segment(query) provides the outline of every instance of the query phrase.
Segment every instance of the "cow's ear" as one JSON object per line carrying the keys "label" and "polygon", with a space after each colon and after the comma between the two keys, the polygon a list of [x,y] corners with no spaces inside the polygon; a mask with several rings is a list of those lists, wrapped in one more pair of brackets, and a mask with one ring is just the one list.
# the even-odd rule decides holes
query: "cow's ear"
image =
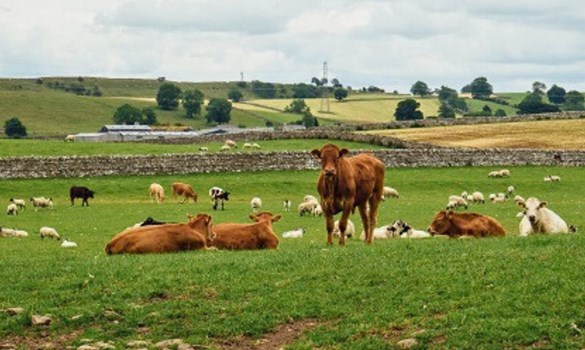
{"label": "cow's ear", "polygon": [[255,215],[251,214],[250,213],[249,217],[252,221],[256,222],[257,221],[257,217]]}
{"label": "cow's ear", "polygon": [[349,150],[345,148],[344,148],[339,151],[339,158],[341,158],[345,156],[349,153]]}
{"label": "cow's ear", "polygon": [[280,220],[281,219],[281,215],[275,215],[277,216],[273,216],[271,220],[272,222],[276,222]]}
{"label": "cow's ear", "polygon": [[541,201],[538,207],[539,209],[544,208],[547,206],[547,202],[545,201],[542,202]]}
{"label": "cow's ear", "polygon": [[321,151],[317,149],[313,149],[311,152],[311,155],[316,159],[320,159],[321,155],[320,152]]}

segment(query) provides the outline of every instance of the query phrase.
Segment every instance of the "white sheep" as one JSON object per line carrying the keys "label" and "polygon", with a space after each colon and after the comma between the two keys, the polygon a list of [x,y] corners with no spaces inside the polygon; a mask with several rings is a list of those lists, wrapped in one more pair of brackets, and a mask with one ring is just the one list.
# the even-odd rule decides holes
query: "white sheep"
{"label": "white sheep", "polygon": [[75,140],[75,135],[69,134],[68,136],[67,134],[64,140],[66,142],[74,142]]}
{"label": "white sheep", "polygon": [[499,170],[500,177],[510,177],[510,170],[506,169],[503,169]]}
{"label": "white sheep", "polygon": [[399,198],[399,194],[397,190],[391,187],[385,186],[384,185],[383,190],[382,200],[385,200],[390,197],[393,198]]}
{"label": "white sheep", "polygon": [[398,219],[393,224],[388,227],[388,231],[390,232],[392,237],[411,238],[415,239],[416,238],[426,238],[431,237],[431,234],[425,231],[413,229],[412,227],[402,220]]}
{"label": "white sheep", "polygon": [[53,209],[53,202],[52,198],[38,197],[31,197],[30,200],[36,212],[39,208],[46,208]]}
{"label": "white sheep", "polygon": [[531,234],[542,233],[548,233],[552,234],[563,233],[570,233],[569,225],[557,214],[548,208],[547,207],[547,201],[541,201],[534,197],[530,197],[525,201],[519,202],[519,206],[524,207],[524,215],[519,225],[519,236],[527,236]]}
{"label": "white sheep", "polygon": [[256,212],[254,211],[261,209],[262,205],[262,202],[260,198],[258,197],[253,197],[250,203],[252,210],[252,211]]}
{"label": "white sheep", "polygon": [[308,202],[302,202],[298,207],[298,211],[300,216],[304,216],[305,213],[309,213],[312,214],[314,209],[319,205],[318,202],[314,201],[310,201]]}
{"label": "white sheep", "polygon": [[319,216],[323,216],[323,209],[321,205],[317,203],[317,204],[313,209],[312,213],[313,217]]}
{"label": "white sheep", "polygon": [[507,197],[500,196],[496,196],[492,201],[492,202],[497,204],[500,203],[505,203],[507,201]]}
{"label": "white sheep", "polygon": [[244,148],[242,149],[250,149],[252,148],[252,144],[250,143],[244,143],[242,147]]}
{"label": "white sheep", "polygon": [[257,143],[253,143],[252,146],[253,149],[259,149],[262,147]]}
{"label": "white sheep", "polygon": [[296,229],[284,232],[282,235],[283,238],[302,238],[305,232],[305,229],[301,228],[296,228]]}
{"label": "white sheep", "polygon": [[231,148],[237,148],[237,143],[234,141],[229,139],[224,142],[224,145],[229,146]]}
{"label": "white sheep", "polygon": [[510,193],[510,195],[515,191],[515,187],[513,185],[509,185],[511,186],[508,186],[507,191],[509,195]]}
{"label": "white sheep", "polygon": [[468,204],[466,200],[460,196],[455,195],[451,195],[448,199],[447,209],[453,209],[459,207],[463,207],[466,209],[468,208]]}
{"label": "white sheep", "polygon": [[55,229],[50,227],[44,226],[39,229],[41,239],[44,239],[45,237],[52,238],[59,240],[61,239],[60,236]]}
{"label": "white sheep", "polygon": [[10,198],[9,202],[12,203],[16,204],[19,208],[19,210],[26,209],[26,203],[24,199],[20,199]]}
{"label": "white sheep", "polygon": [[476,191],[472,193],[472,196],[473,202],[478,203],[480,203],[484,204],[485,203],[485,199],[483,194],[481,192],[477,191]]}
{"label": "white sheep", "polygon": [[[355,234],[355,227],[353,223],[350,219],[348,219],[345,231],[345,236],[349,238],[353,237]],[[334,227],[332,232],[333,236],[338,237],[340,237],[341,233],[339,227],[339,220],[334,221]]]}
{"label": "white sheep", "polygon": [[18,230],[14,228],[10,229],[11,228],[1,228],[0,226],[0,237],[28,237],[28,232],[22,230]]}
{"label": "white sheep", "polygon": [[551,174],[550,179],[553,182],[557,182],[561,181],[561,177],[556,175],[552,175]]}
{"label": "white sheep", "polygon": [[[391,238],[398,237],[398,235],[391,232],[390,229],[391,225],[385,225],[380,227],[374,228],[372,237],[374,238],[372,239],[387,239]],[[365,241],[365,231],[362,231],[360,235],[360,240]]]}
{"label": "white sheep", "polygon": [[303,199],[303,202],[312,202],[310,201],[318,202],[317,198],[312,195],[305,195]]}
{"label": "white sheep", "polygon": [[65,238],[62,243],[61,246],[61,247],[66,248],[73,248],[78,246],[77,243],[76,243]]}
{"label": "white sheep", "polygon": [[231,149],[231,147],[227,145],[223,145],[222,147],[221,145],[220,151],[223,152],[230,151]]}
{"label": "white sheep", "polygon": [[9,203],[7,207],[7,212],[6,210],[7,215],[18,215],[18,211],[19,209],[17,205],[13,203]]}
{"label": "white sheep", "polygon": [[501,175],[499,171],[491,171],[488,175],[488,177],[493,178],[497,178],[501,177]]}
{"label": "white sheep", "polygon": [[525,202],[525,200],[522,196],[518,195],[517,194],[514,198],[514,203],[515,201],[516,205],[519,205],[520,207],[520,202]]}
{"label": "white sheep", "polygon": [[461,197],[465,199],[465,197],[466,199],[468,195],[467,191],[463,191],[461,194]]}
{"label": "white sheep", "polygon": [[28,237],[29,235],[27,231],[21,230],[16,230],[14,236],[17,237]]}
{"label": "white sheep", "polygon": [[285,199],[283,202],[284,211],[286,212],[290,212],[291,206],[292,206],[292,202],[288,199]]}
{"label": "white sheep", "polygon": [[209,148],[205,146],[201,146],[200,148],[199,146],[199,151],[205,152],[209,151]]}

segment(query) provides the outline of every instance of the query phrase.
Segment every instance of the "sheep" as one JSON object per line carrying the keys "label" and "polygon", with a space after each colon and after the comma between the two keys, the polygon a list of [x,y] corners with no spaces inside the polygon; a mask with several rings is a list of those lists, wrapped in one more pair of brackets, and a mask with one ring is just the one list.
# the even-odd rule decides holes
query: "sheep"
{"label": "sheep", "polygon": [[460,196],[455,195],[451,195],[448,199],[447,209],[452,209],[463,206],[466,210],[468,208],[468,204],[466,200]]}
{"label": "sheep", "polygon": [[402,238],[426,238],[431,237],[431,234],[425,231],[413,229],[412,227],[402,220],[398,219],[393,224],[389,226],[388,231],[391,232],[392,237],[400,236]]}
{"label": "sheep", "polygon": [[319,216],[323,216],[323,210],[321,205],[317,203],[317,205],[313,208],[312,213],[313,217]]}
{"label": "sheep", "polygon": [[488,195],[490,196],[489,197],[490,201],[492,201],[497,197],[496,194],[492,193]]}
{"label": "sheep", "polygon": [[27,237],[29,236],[28,232],[23,230],[19,230],[15,229],[14,236],[15,237]]}
{"label": "sheep", "polygon": [[73,248],[78,246],[77,243],[76,243],[65,238],[62,243],[61,246],[61,247],[66,248]]}
{"label": "sheep", "polygon": [[399,198],[399,194],[397,190],[391,187],[385,186],[384,185],[383,191],[382,200],[387,200],[385,199],[390,197],[394,198]]}
{"label": "sheep", "polygon": [[511,195],[515,190],[515,187],[513,185],[509,185],[511,186],[508,186],[507,191],[507,193]]}
{"label": "sheep", "polygon": [[320,205],[315,201],[310,201],[306,202],[302,202],[298,207],[298,211],[300,216],[304,216],[305,213],[310,213],[312,214],[317,205]]}
{"label": "sheep", "polygon": [[206,152],[210,151],[209,150],[208,147],[204,146],[200,146],[202,147],[199,147],[199,151]]}
{"label": "sheep", "polygon": [[524,215],[519,225],[519,235],[524,237],[536,233],[548,233],[552,234],[563,233],[567,233],[576,231],[573,225],[569,226],[558,214],[547,208],[547,201],[541,201],[533,196],[524,201],[519,202],[519,206],[524,207]]}
{"label": "sheep", "polygon": [[473,202],[478,203],[480,203],[485,204],[485,200],[484,196],[481,192],[477,191],[476,191],[472,193],[472,196]]}
{"label": "sheep", "polygon": [[11,204],[8,204],[6,213],[8,214],[6,215],[18,215],[18,210],[19,210],[17,205],[13,203],[9,203]]}
{"label": "sheep", "polygon": [[461,197],[465,199],[469,196],[468,195],[467,191],[464,191],[461,193]]}
{"label": "sheep", "polygon": [[258,197],[253,197],[250,203],[252,210],[252,211],[256,212],[254,211],[261,209],[262,205],[262,202],[260,198]]}
{"label": "sheep", "polygon": [[237,148],[237,143],[234,141],[229,139],[224,142],[225,147],[226,146],[229,146],[231,150],[232,147],[233,148]]}
{"label": "sheep", "polygon": [[497,196],[491,201],[496,204],[499,203],[505,203],[507,201],[507,197]]}
{"label": "sheep", "polygon": [[500,177],[510,177],[510,170],[506,169],[503,169],[499,170]]}
{"label": "sheep", "polygon": [[65,142],[74,142],[75,140],[75,135],[69,134],[71,135],[67,135],[64,139]]}
{"label": "sheep", "polygon": [[261,147],[259,144],[255,143],[253,143],[252,146],[253,149],[260,149]]}
{"label": "sheep", "polygon": [[11,198],[10,197],[9,202],[12,203],[16,204],[19,208],[19,210],[26,209],[26,203],[24,199],[19,199]]}
{"label": "sheep", "polygon": [[500,172],[498,171],[491,171],[488,175],[489,178],[497,178],[501,177]]}
{"label": "sheep", "polygon": [[60,240],[61,238],[60,236],[55,229],[50,227],[44,226],[39,229],[41,239],[44,239],[45,237],[52,238],[56,238],[54,239]]}
{"label": "sheep", "polygon": [[[355,233],[355,227],[353,223],[350,219],[348,219],[345,231],[345,236],[349,238],[353,237]],[[339,227],[339,220],[334,221],[334,227],[332,232],[335,237],[340,237],[341,233]]]}
{"label": "sheep", "polygon": [[36,212],[39,208],[46,208],[53,209],[53,202],[52,198],[38,197],[31,197],[30,200]]}
{"label": "sheep", "polygon": [[312,195],[305,195],[303,199],[303,202],[309,202],[311,201],[318,202],[317,198]]}
{"label": "sheep", "polygon": [[243,145],[243,149],[250,149],[252,148],[252,144],[250,143],[244,143]]}
{"label": "sheep", "polygon": [[292,202],[288,199],[285,199],[283,202],[284,211],[286,212],[290,212],[291,206],[292,206]]}
{"label": "sheep", "polygon": [[0,227],[0,237],[28,237],[28,232],[27,232],[23,230],[19,230],[15,228],[9,229],[11,228],[4,228]]}
{"label": "sheep", "polygon": [[222,147],[221,145],[220,151],[223,152],[230,151],[231,149],[231,147],[227,145],[223,145]]}
{"label": "sheep", "polygon": [[[385,225],[380,227],[374,228],[372,237],[375,239],[387,239],[391,238],[398,237],[397,233],[396,235],[390,231],[390,225]],[[362,231],[360,235],[360,240],[364,241],[365,239],[365,231]]]}
{"label": "sheep", "polygon": [[549,177],[551,182],[557,182],[561,181],[561,177],[556,175],[550,175]]}
{"label": "sheep", "polygon": [[282,235],[283,238],[302,238],[305,232],[305,229],[301,228],[297,228],[292,230],[284,232]]}

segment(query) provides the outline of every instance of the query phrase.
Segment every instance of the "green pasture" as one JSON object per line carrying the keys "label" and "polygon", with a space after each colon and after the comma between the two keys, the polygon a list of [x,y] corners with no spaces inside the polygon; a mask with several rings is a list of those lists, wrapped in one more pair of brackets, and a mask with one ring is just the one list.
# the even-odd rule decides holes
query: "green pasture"
{"label": "green pasture", "polygon": [[[49,196],[55,200],[55,209],[35,211],[29,207],[16,217],[2,216],[0,226],[24,229],[31,235],[26,238],[1,238],[0,309],[23,306],[25,313],[13,317],[0,312],[0,338],[17,344],[26,341],[55,342],[60,346],[80,346],[82,338],[114,342],[121,350],[129,340],[146,339],[154,342],[175,337],[211,349],[246,339],[259,340],[281,325],[312,319],[318,326],[285,345],[290,349],[396,349],[398,340],[416,338],[416,349],[577,349],[585,347],[585,292],[585,238],[582,232],[570,235],[517,237],[518,209],[513,203],[473,205],[468,210],[490,215],[500,221],[509,233],[506,238],[454,240],[436,238],[424,240],[377,240],[370,247],[354,238],[345,247],[325,245],[324,218],[301,217],[295,212],[282,212],[282,199],[290,198],[295,208],[305,194],[314,194],[318,171],[279,171],[269,172],[29,180],[4,180],[0,182],[0,202],[7,203],[9,197]],[[400,217],[421,230],[428,226],[436,212],[446,205],[448,195],[478,190],[487,195],[515,185],[518,194],[542,199],[568,222],[584,230],[582,169],[576,168],[544,167],[511,167],[510,179],[491,179],[486,176],[494,167],[458,167],[454,168],[387,169],[386,183],[400,191],[400,198],[382,202],[378,225],[387,224]],[[277,234],[300,226],[307,230],[302,239],[282,239],[278,251],[198,251],[174,254],[134,256],[106,256],[102,248],[116,233],[148,216],[167,221],[185,221],[187,213],[210,212],[214,222],[247,222],[250,198],[260,195],[265,209],[283,216],[273,227]],[[199,202],[180,205],[168,195],[173,181],[190,182],[199,194]],[[85,185],[97,192],[88,209],[69,205],[68,188],[72,185]],[[38,238],[39,227],[54,226],[62,235],[80,244],[78,248],[69,250],[60,247],[58,242]],[[206,193],[211,186],[220,186],[232,193],[224,211],[213,211]],[[152,182],[161,183],[167,192],[167,200],[159,205],[149,202],[148,185]],[[54,322],[46,328],[31,326],[31,314],[51,314]],[[562,176],[560,183],[545,183],[542,178],[550,173]],[[357,214],[352,217],[359,235],[361,224]]]}
{"label": "green pasture", "polygon": [[[0,139],[0,157],[43,156],[61,156],[78,155],[82,156],[97,155],[106,155],[155,154],[182,153],[199,153],[199,147],[203,146],[208,147],[210,153],[219,152],[223,142],[201,142],[181,145],[175,144],[158,144],[131,142],[65,142],[60,140]],[[386,147],[349,141],[335,140],[305,139],[283,139],[279,140],[251,141],[259,144],[262,149],[243,149],[243,145],[246,141],[238,142],[238,147],[232,152],[249,152],[284,151],[288,150],[309,151],[315,148],[321,148],[326,142],[332,142],[341,147],[364,150],[384,149]]]}

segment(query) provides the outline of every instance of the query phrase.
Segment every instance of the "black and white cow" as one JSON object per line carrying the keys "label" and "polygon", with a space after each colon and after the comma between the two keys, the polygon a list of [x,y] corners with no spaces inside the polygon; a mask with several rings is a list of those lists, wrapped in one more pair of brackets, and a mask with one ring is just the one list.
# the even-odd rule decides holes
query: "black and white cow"
{"label": "black and white cow", "polygon": [[216,210],[220,201],[221,201],[221,209],[224,210],[224,202],[227,201],[230,193],[226,191],[219,187],[212,187],[209,191],[209,195],[213,203],[213,209]]}

